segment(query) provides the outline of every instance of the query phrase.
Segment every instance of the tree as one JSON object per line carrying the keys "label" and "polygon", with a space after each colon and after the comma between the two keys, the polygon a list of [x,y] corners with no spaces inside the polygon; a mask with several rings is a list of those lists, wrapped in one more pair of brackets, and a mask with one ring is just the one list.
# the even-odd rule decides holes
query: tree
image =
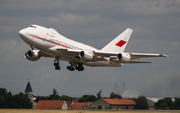
{"label": "tree", "polygon": [[70,101],[71,100],[69,96],[65,95],[62,95],[60,98],[60,100]]}
{"label": "tree", "polygon": [[169,109],[168,105],[166,104],[165,99],[160,99],[159,101],[158,99],[158,103],[157,101],[154,106],[155,106],[156,109],[163,109],[164,110]]}
{"label": "tree", "polygon": [[164,98],[164,99],[166,103],[170,110],[173,106],[173,103],[172,98],[168,97]]}
{"label": "tree", "polygon": [[174,103],[174,109],[179,110],[180,110],[180,96],[179,98],[175,98]]}
{"label": "tree", "polygon": [[136,107],[134,108],[139,109],[148,109],[149,108],[148,105],[147,100],[144,96],[140,96],[136,99],[135,103],[136,101]]}
{"label": "tree", "polygon": [[54,88],[51,95],[50,95],[48,100],[59,100],[60,99],[60,95],[59,97],[57,90]]}
{"label": "tree", "polygon": [[97,98],[102,98],[101,94],[102,90],[102,89],[96,94],[97,96]]}
{"label": "tree", "polygon": [[16,104],[18,104],[19,108],[32,108],[32,103],[28,97],[28,96],[22,93],[22,92],[18,94],[17,93],[14,97],[14,100],[16,100]]}
{"label": "tree", "polygon": [[9,107],[7,108],[11,108],[12,104],[12,101],[13,97],[11,93],[12,92],[10,92],[6,93],[6,95],[4,97],[5,101],[3,101],[7,104],[5,105]]}
{"label": "tree", "polygon": [[173,102],[171,98],[167,97],[166,98],[158,100],[158,102],[156,102],[154,106],[155,106],[156,109],[163,109],[164,110],[175,109],[174,105],[173,107]]}
{"label": "tree", "polygon": [[80,98],[79,98],[78,102],[86,102],[86,98],[82,97]]}
{"label": "tree", "polygon": [[93,102],[97,100],[97,98],[93,95],[84,95],[80,98],[79,99],[78,101],[81,102]]}
{"label": "tree", "polygon": [[57,94],[58,96],[58,93],[56,89],[54,88],[53,87],[52,95],[56,96]]}
{"label": "tree", "polygon": [[7,93],[7,90],[4,88],[0,88],[0,96],[4,97]]}
{"label": "tree", "polygon": [[121,95],[117,94],[116,94],[113,92],[111,92],[110,97],[112,99],[122,99]]}
{"label": "tree", "polygon": [[36,98],[35,102],[39,102],[39,100],[48,100],[49,97],[48,96],[44,97],[46,96],[36,96]]}
{"label": "tree", "polygon": [[90,95],[87,101],[90,102],[94,102],[98,99],[93,95]]}
{"label": "tree", "polygon": [[4,97],[0,95],[0,108],[4,108]]}
{"label": "tree", "polygon": [[26,95],[22,93],[16,94],[17,95],[12,95],[11,92],[7,92],[5,88],[0,88],[0,108],[29,108],[27,109],[32,108],[32,104],[30,100],[27,95]]}

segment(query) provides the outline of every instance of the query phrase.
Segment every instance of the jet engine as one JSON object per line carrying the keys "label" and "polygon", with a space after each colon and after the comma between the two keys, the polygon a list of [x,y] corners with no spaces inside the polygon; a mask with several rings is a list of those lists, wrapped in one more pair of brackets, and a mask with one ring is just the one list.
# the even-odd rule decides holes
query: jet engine
{"label": "jet engine", "polygon": [[79,55],[80,57],[81,58],[86,61],[91,61],[93,59],[94,55],[95,54],[91,51],[81,51]]}
{"label": "jet engine", "polygon": [[25,58],[31,61],[38,61],[36,60],[40,59],[39,50],[35,50],[31,51],[29,49],[29,51],[25,53]]}
{"label": "jet engine", "polygon": [[128,53],[119,53],[117,56],[120,61],[124,63],[126,63],[130,62],[131,58],[130,54]]}

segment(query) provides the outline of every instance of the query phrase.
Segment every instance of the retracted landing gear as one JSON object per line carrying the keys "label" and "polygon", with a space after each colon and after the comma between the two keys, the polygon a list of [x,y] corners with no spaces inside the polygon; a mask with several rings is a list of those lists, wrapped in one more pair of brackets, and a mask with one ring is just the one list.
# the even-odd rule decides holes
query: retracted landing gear
{"label": "retracted landing gear", "polygon": [[61,68],[59,65],[59,58],[56,58],[54,62],[55,70],[60,70]]}
{"label": "retracted landing gear", "polygon": [[67,66],[67,70],[72,71],[76,70],[75,69],[79,71],[83,71],[84,69],[83,64],[81,63],[74,63],[70,62],[71,65],[69,66]]}

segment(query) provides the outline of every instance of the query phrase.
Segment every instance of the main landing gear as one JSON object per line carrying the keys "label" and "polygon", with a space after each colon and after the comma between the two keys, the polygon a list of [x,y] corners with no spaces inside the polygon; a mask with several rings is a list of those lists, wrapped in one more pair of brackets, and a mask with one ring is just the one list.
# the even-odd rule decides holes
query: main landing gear
{"label": "main landing gear", "polygon": [[72,66],[74,65],[70,62],[71,65],[69,66],[67,66],[67,70],[72,71],[76,70],[75,69],[79,71],[83,71],[84,69],[83,64],[82,63],[78,63],[76,66]]}
{"label": "main landing gear", "polygon": [[60,70],[61,68],[59,65],[59,59],[57,59],[59,58],[55,59],[54,63],[55,69],[56,70]]}
{"label": "main landing gear", "polygon": [[[82,71],[86,68],[83,67],[83,63],[72,62],[68,62],[70,63],[70,66],[67,66],[67,70],[72,71],[79,70],[77,71]],[[59,58],[56,58],[54,61],[55,70],[60,70],[61,68],[59,65]]]}

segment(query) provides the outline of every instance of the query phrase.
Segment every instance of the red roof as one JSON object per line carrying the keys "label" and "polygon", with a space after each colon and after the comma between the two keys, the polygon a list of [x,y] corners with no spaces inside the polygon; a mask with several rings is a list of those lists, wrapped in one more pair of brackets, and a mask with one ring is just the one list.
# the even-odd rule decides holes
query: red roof
{"label": "red roof", "polygon": [[78,102],[79,98],[78,97],[73,100],[74,102]]}
{"label": "red roof", "polygon": [[136,105],[136,104],[133,100],[129,99],[103,99],[103,100],[112,105]]}
{"label": "red roof", "polygon": [[84,109],[84,107],[88,106],[94,102],[76,102],[71,105],[71,106],[73,110],[80,110]]}
{"label": "red roof", "polygon": [[58,100],[40,100],[37,105],[36,109],[62,109],[62,108],[64,101]]}
{"label": "red roof", "polygon": [[72,101],[66,101],[66,102],[69,107],[72,103]]}

